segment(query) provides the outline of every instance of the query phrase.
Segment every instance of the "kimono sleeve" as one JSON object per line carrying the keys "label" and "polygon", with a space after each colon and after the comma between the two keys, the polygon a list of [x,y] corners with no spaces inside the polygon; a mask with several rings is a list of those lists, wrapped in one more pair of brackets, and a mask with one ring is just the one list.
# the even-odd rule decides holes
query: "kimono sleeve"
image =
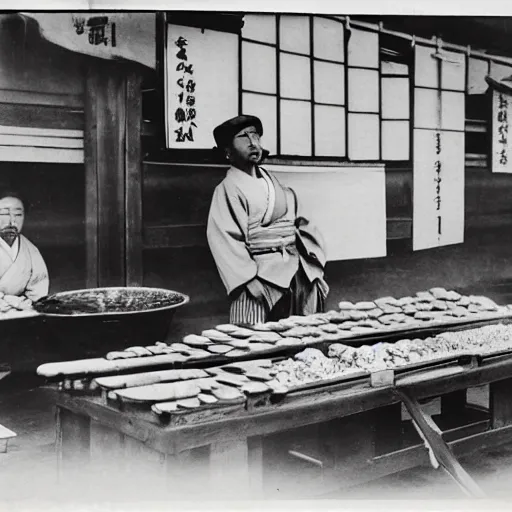
{"label": "kimono sleeve", "polygon": [[32,267],[31,275],[26,287],[24,295],[31,300],[35,301],[47,295],[49,290],[49,277],[47,267],[41,254],[37,248],[33,247],[31,251]]}
{"label": "kimono sleeve", "polygon": [[236,190],[230,190],[222,184],[215,189],[210,208],[207,229],[207,237],[210,249],[219,273],[228,294],[237,288],[253,279],[257,274],[257,266],[247,249],[246,242],[248,223],[248,215],[247,206],[244,202],[243,196]]}

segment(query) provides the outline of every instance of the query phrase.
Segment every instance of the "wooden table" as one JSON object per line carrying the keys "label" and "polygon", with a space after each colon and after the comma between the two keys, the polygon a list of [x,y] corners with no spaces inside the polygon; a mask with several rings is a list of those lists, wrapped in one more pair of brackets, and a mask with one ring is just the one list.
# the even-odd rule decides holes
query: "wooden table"
{"label": "wooden table", "polygon": [[[430,463],[423,441],[411,434],[411,423],[402,421],[401,390],[420,401],[430,397],[441,397],[441,413],[436,420],[453,454],[459,456],[512,441],[512,356],[485,359],[478,367],[468,369],[462,373],[440,375],[426,372],[418,382],[401,386],[371,387],[368,379],[289,394],[282,402],[252,410],[240,409],[214,420],[179,426],[163,425],[153,413],[139,411],[123,412],[109,405],[100,397],[80,396],[54,391],[57,408],[57,448],[61,478],[76,475],[77,468],[91,467],[94,474],[106,477],[113,471],[122,480],[120,468],[136,468],[173,497],[207,496],[244,498],[251,497],[285,497],[314,496],[381,477],[402,470]],[[489,408],[469,407],[465,400],[467,388],[489,384]]]}

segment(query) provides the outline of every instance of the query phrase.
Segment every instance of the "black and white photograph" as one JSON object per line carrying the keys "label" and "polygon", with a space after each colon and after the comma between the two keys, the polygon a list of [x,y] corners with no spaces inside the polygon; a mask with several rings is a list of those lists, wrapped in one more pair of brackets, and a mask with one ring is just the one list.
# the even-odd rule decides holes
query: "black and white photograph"
{"label": "black and white photograph", "polygon": [[99,0],[25,6],[2,2],[0,14],[0,510],[323,510],[506,509],[512,495],[512,13],[472,2],[444,12],[429,4],[345,2],[140,2]]}

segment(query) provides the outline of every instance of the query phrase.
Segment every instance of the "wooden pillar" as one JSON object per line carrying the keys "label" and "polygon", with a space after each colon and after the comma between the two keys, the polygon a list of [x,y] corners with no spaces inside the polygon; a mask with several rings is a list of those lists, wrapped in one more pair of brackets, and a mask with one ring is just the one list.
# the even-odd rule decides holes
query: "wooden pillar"
{"label": "wooden pillar", "polygon": [[142,180],[141,135],[142,112],[141,103],[141,73],[136,65],[91,58],[87,72],[85,95],[85,148],[86,198],[87,287],[109,286],[140,285],[142,280]]}
{"label": "wooden pillar", "polygon": [[490,385],[490,401],[491,423],[491,428],[500,428],[512,425],[512,404],[511,393],[512,379],[508,378],[500,381],[492,382]]}

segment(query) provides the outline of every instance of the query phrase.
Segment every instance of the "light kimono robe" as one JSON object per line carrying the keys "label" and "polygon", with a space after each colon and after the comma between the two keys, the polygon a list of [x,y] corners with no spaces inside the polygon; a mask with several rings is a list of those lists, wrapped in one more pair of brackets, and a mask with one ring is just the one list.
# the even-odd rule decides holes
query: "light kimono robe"
{"label": "light kimono robe", "polygon": [[[232,166],[225,178],[214,191],[208,220],[207,235],[210,248],[221,278],[231,300],[230,322],[240,324],[251,324],[266,321],[275,306],[285,294],[292,295],[289,309],[280,316],[292,314],[310,314],[322,308],[328,288],[323,279],[325,256],[321,237],[301,214],[294,192],[280,184],[275,177],[260,168],[261,178],[254,177]],[[263,287],[263,299],[255,299],[247,288],[256,277]]]}
{"label": "light kimono robe", "polygon": [[0,244],[0,291],[5,294],[18,296],[23,295],[33,301],[34,301],[48,294],[49,286],[49,279],[46,265],[38,249],[23,235],[19,235],[19,250],[14,260],[4,247]]}

